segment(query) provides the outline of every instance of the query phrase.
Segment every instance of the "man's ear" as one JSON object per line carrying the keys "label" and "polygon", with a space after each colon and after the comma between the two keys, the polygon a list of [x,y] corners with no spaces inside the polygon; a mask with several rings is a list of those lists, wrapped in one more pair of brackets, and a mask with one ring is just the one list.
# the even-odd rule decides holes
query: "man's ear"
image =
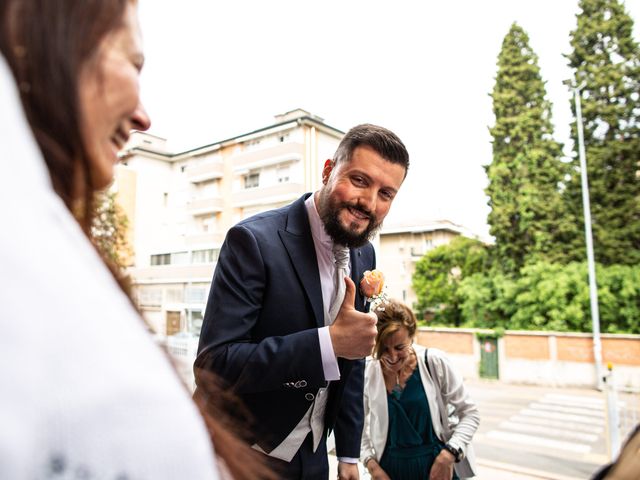
{"label": "man's ear", "polygon": [[331,173],[333,169],[335,164],[334,160],[330,159],[327,159],[324,164],[324,166],[322,172],[322,183],[326,185],[328,181],[330,174]]}

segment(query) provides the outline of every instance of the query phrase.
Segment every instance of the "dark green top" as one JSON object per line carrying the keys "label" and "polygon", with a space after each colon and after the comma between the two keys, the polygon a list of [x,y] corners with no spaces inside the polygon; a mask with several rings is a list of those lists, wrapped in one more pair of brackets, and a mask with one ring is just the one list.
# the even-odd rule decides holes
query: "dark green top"
{"label": "dark green top", "polygon": [[[438,439],[434,431],[428,402],[417,367],[407,381],[404,390],[400,392],[393,392],[387,395],[389,426],[386,445],[380,464],[382,468],[392,480],[428,480],[430,469],[435,459],[443,447],[443,443]],[[458,479],[454,472],[453,479]]]}

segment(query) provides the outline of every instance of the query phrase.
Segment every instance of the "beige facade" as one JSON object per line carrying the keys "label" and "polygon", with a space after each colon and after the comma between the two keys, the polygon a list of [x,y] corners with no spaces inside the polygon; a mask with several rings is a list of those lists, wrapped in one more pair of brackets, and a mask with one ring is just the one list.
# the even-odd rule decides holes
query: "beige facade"
{"label": "beige facade", "polygon": [[389,296],[402,301],[412,307],[417,300],[416,295],[411,286],[416,263],[426,253],[430,250],[441,245],[448,244],[454,238],[460,235],[474,236],[463,227],[446,220],[440,220],[421,225],[384,227],[380,232],[378,249],[377,268],[384,273],[386,281],[386,291]]}
{"label": "beige facade", "polygon": [[135,133],[122,154],[122,164],[118,167],[116,189],[129,219],[131,244],[134,250],[134,261],[130,269],[137,301],[147,321],[159,335],[168,335],[180,330],[198,334],[218,253],[228,229],[238,221],[260,212],[288,204],[305,192],[320,188],[323,162],[332,157],[343,135],[341,131],[324,123],[322,119],[303,110],[295,110],[275,117],[275,123],[258,130],[180,153],[168,153],[164,139],[145,133]]}

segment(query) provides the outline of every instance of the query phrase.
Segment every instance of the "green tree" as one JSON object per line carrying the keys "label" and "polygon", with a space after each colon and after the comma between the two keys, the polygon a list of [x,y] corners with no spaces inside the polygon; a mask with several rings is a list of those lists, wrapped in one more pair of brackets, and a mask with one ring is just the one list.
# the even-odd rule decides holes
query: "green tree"
{"label": "green tree", "polygon": [[[633,21],[618,0],[581,0],[579,4],[581,11],[577,16],[577,26],[570,36],[573,51],[567,56],[577,84],[584,85],[580,93],[584,128],[584,135],[590,195],[595,258],[601,264],[638,264],[640,260],[640,178],[638,174],[638,163],[640,159],[640,50],[632,35]],[[583,221],[579,166],[576,152],[570,181],[566,187],[572,212],[582,227]],[[575,246],[584,252],[584,240],[582,235]],[[577,138],[575,121],[573,127],[573,138]],[[575,113],[575,106],[572,100],[571,107]]]}
{"label": "green tree", "polygon": [[495,125],[489,129],[493,139],[493,161],[486,169],[489,181],[486,191],[491,209],[488,219],[491,234],[495,237],[495,254],[502,271],[515,274],[523,265],[542,259],[553,261],[564,259],[566,240],[577,232],[574,225],[565,218],[561,187],[568,166],[562,162],[562,146],[552,138],[551,105],[546,98],[545,85],[541,77],[537,56],[529,45],[529,38],[523,29],[514,23],[505,37],[498,58],[498,70],[492,95]]}
{"label": "green tree", "polygon": [[92,239],[104,256],[114,265],[122,270],[127,266],[128,259],[131,257],[131,249],[127,239],[127,234],[128,220],[121,208],[116,202],[115,193],[109,192],[98,193],[95,202],[95,213],[91,230]]}
{"label": "green tree", "polygon": [[[499,274],[477,273],[463,280],[457,292],[464,325],[481,328],[501,328],[515,330],[541,330],[591,332],[592,328],[587,268],[586,262],[574,262],[564,265],[556,263],[540,262],[523,267],[518,278]],[[640,333],[640,267],[621,265],[604,266],[597,265],[601,331],[608,333]]]}
{"label": "green tree", "polygon": [[640,333],[640,265],[612,265],[607,267],[599,267],[598,272],[598,290],[601,327],[605,333]]}
{"label": "green tree", "polygon": [[586,264],[574,263],[564,266],[556,263],[552,264],[543,262],[525,267],[517,280],[513,299],[509,300],[515,305],[515,311],[511,317],[508,328],[520,330],[586,331],[590,325],[589,295]]}
{"label": "green tree", "polygon": [[511,318],[516,311],[514,301],[516,289],[516,280],[512,277],[496,271],[486,273],[476,273],[462,280],[458,292],[464,326],[475,328],[498,328],[505,329],[509,327]]}
{"label": "green tree", "polygon": [[418,300],[414,308],[421,313],[431,309],[435,314],[435,322],[458,326],[462,323],[458,288],[460,283],[464,278],[477,272],[488,270],[488,249],[483,243],[477,240],[461,236],[455,238],[448,244],[437,247],[429,252],[417,262],[415,272],[413,276],[413,288],[416,293]]}

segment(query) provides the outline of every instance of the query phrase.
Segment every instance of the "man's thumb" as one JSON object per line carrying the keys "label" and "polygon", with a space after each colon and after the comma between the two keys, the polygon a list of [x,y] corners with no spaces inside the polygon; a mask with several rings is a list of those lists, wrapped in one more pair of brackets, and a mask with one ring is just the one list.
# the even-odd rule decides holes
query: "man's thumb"
{"label": "man's thumb", "polygon": [[342,304],[341,309],[346,307],[351,309],[355,308],[355,285],[351,278],[345,276],[344,279],[346,287],[345,295]]}

